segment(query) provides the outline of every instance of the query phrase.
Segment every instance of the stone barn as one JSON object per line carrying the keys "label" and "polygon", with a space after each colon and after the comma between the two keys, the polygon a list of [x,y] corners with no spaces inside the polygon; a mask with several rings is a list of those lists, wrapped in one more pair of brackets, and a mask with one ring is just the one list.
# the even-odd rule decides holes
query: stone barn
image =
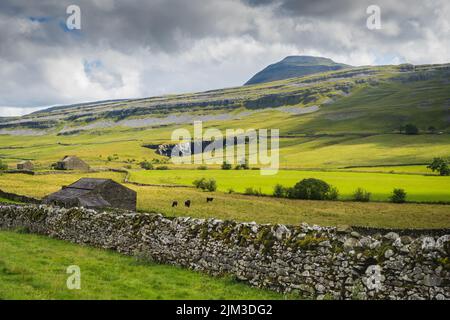
{"label": "stone barn", "polygon": [[79,158],[75,156],[65,156],[62,160],[57,162],[55,166],[55,169],[60,170],[79,170],[88,171],[90,168],[88,164]]}
{"label": "stone barn", "polygon": [[34,170],[34,166],[32,162],[28,160],[27,161],[23,161],[17,164],[17,169],[20,170],[28,170],[30,171]]}
{"label": "stone barn", "polygon": [[136,210],[137,195],[135,191],[128,188],[110,179],[83,178],[68,186],[65,186],[58,192],[46,196],[43,200],[43,204],[54,205],[68,208],[71,207],[81,207],[93,209],[116,208],[134,211]]}

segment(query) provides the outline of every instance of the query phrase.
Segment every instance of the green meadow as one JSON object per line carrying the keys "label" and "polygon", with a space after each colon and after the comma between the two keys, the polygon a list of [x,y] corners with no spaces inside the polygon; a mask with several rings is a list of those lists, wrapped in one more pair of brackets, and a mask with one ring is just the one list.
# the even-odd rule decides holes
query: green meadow
{"label": "green meadow", "polygon": [[201,177],[214,178],[217,182],[218,190],[225,192],[231,190],[242,193],[248,188],[260,189],[263,193],[271,195],[276,184],[280,184],[287,187],[291,187],[301,180],[307,178],[314,178],[321,179],[338,188],[342,200],[350,199],[356,188],[361,187],[372,193],[372,199],[378,201],[387,201],[395,188],[402,188],[406,190],[408,201],[423,202],[450,202],[450,177],[432,176],[405,174],[354,172],[312,171],[282,170],[272,176],[264,176],[257,170],[152,170],[150,171],[132,171],[131,176],[131,181],[149,184],[167,184],[192,185],[193,181]]}
{"label": "green meadow", "polygon": [[[128,187],[135,190],[138,196],[138,210],[142,212],[154,212],[161,213],[167,216],[187,216],[201,218],[216,218],[225,220],[229,219],[246,222],[296,224],[304,222],[325,226],[352,225],[393,228],[435,228],[450,227],[450,205],[405,203],[401,204],[396,204],[384,202],[374,202],[364,203],[348,201],[310,201],[251,196],[220,191],[214,192],[204,192],[192,187],[140,186],[124,184]],[[22,174],[8,174],[0,175],[0,189],[37,198],[41,198],[60,189],[62,185],[68,185],[83,177],[109,178],[122,183],[126,174],[108,172],[38,175],[34,176]],[[191,200],[192,204],[191,208],[186,208],[181,204],[187,199]],[[153,171],[150,173],[169,174],[175,170]],[[173,209],[171,205],[173,201],[178,201],[181,205]],[[206,197],[214,197],[213,203],[206,203]],[[192,170],[179,170],[183,173],[197,173]],[[252,171],[239,171],[240,173],[256,173]],[[236,171],[227,171],[228,174],[236,174]],[[201,173],[210,172],[197,170]]]}
{"label": "green meadow", "polygon": [[[125,256],[115,252],[78,245],[37,235],[0,231],[0,300],[25,300],[60,299],[68,300],[93,299],[150,299],[155,300],[172,299],[176,300],[197,299],[274,299],[297,298],[292,296],[286,296],[272,292],[249,287],[230,278],[219,278],[188,270],[177,267],[157,264],[134,257]],[[81,276],[81,290],[69,290],[66,285],[68,274],[66,273],[67,267],[73,265],[80,266]]]}

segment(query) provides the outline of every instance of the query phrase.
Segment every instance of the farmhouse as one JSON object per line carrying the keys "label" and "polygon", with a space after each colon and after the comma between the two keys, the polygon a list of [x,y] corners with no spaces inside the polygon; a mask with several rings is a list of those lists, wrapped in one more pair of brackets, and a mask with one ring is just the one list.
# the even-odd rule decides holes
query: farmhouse
{"label": "farmhouse", "polygon": [[34,169],[34,166],[32,162],[28,160],[27,161],[23,161],[17,164],[17,169],[20,170],[30,170],[30,171]]}
{"label": "farmhouse", "polygon": [[62,160],[57,162],[55,166],[55,169],[60,170],[84,170],[86,171],[90,169],[89,165],[79,158],[75,156],[65,156]]}
{"label": "farmhouse", "polygon": [[43,199],[43,204],[55,205],[68,208],[69,207],[83,207],[93,209],[116,208],[135,211],[137,196],[136,192],[110,179],[83,178],[68,186],[64,186],[60,191],[49,195]]}

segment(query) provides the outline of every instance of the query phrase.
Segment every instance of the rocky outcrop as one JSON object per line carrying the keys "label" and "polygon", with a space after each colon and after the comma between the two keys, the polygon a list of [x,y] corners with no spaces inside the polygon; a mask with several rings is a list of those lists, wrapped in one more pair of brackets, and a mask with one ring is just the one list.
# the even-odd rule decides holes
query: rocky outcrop
{"label": "rocky outcrop", "polygon": [[450,299],[450,230],[420,233],[415,232],[404,235],[391,231],[360,229],[311,226],[305,224],[294,226],[242,223],[212,219],[166,218],[159,214],[124,212],[98,212],[80,208],[64,209],[43,206],[0,206],[0,229],[25,228],[33,232],[77,243],[115,250],[128,255],[138,255],[158,262],[172,264],[217,275],[230,274],[255,286],[283,292],[299,292],[303,297],[345,299]]}

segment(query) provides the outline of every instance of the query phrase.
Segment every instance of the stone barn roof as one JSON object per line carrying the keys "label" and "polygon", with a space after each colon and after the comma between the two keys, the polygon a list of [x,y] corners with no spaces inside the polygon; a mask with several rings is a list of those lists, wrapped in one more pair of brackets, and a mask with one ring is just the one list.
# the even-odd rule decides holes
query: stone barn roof
{"label": "stone barn roof", "polygon": [[83,178],[68,186],[64,187],[59,191],[52,194],[44,198],[43,202],[47,204],[53,204],[66,207],[70,207],[79,206],[87,208],[117,208],[136,211],[136,192],[110,179]]}

